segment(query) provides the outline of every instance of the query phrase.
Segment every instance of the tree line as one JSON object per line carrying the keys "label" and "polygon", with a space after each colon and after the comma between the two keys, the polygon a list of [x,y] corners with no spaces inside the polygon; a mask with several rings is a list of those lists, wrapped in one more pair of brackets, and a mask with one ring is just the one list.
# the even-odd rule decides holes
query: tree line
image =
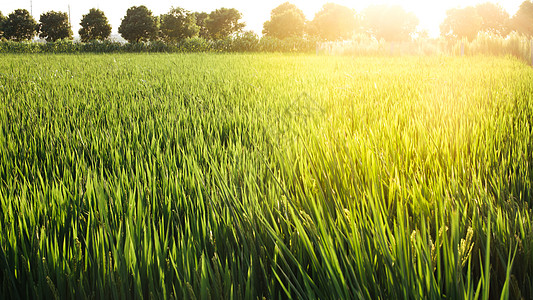
{"label": "tree line", "polygon": [[[363,33],[378,39],[389,41],[408,41],[415,36],[427,38],[427,32],[416,32],[419,20],[413,13],[407,12],[400,6],[380,5],[373,5],[358,13],[353,9],[334,3],[327,3],[315,15],[313,20],[307,20],[302,10],[293,4],[286,2],[271,10],[270,19],[264,23],[262,35],[282,40],[288,38],[309,38],[325,41],[333,41],[349,39],[356,33]],[[173,7],[165,14],[156,17],[145,5],[129,7],[118,29],[121,36],[130,43],[161,41],[168,43],[175,43],[189,38],[198,37],[208,40],[221,40],[241,32],[246,25],[241,21],[242,15],[236,8],[220,8],[209,13],[203,12],[191,12],[179,7]],[[479,32],[490,32],[504,37],[513,31],[533,38],[533,1],[526,0],[521,5],[517,13],[512,18],[501,6],[489,2],[460,9],[456,8],[447,11],[445,21],[440,25],[441,35],[447,39],[474,39]],[[26,9],[17,9],[5,18],[0,11],[0,37],[7,40],[19,41],[30,40],[37,35],[47,41],[52,42],[63,39],[72,39],[73,34],[67,13],[52,11],[41,14],[38,23]],[[111,26],[103,11],[93,8],[81,18],[79,34],[82,42],[103,41],[109,38],[111,33]]]}
{"label": "tree line", "polygon": [[533,1],[524,1],[520,6],[516,14],[512,17],[500,6],[496,4],[488,2],[474,6],[470,6],[460,9],[451,9],[446,12],[446,18],[440,26],[441,36],[450,39],[457,39],[465,38],[471,41],[481,32],[487,32],[504,37],[514,31],[530,38],[533,37]]}

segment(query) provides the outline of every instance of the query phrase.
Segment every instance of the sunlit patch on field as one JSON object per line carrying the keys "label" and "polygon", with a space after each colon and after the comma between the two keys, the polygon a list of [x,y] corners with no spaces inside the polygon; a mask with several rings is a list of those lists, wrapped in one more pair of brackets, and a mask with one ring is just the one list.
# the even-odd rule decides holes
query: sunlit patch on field
{"label": "sunlit patch on field", "polygon": [[0,63],[0,282],[4,297],[90,297],[105,298],[139,296],[159,298],[332,298],[336,299],[463,298],[493,297],[528,298],[533,297],[532,225],[533,70],[522,62],[511,58],[462,57],[363,58],[301,55],[112,54],[108,55],[3,55]]}

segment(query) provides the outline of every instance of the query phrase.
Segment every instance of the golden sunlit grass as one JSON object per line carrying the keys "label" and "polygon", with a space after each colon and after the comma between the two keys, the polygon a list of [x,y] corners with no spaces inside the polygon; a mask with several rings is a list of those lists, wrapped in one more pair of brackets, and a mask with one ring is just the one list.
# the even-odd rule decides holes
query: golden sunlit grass
{"label": "golden sunlit grass", "polygon": [[7,298],[60,297],[128,298],[132,296],[192,298],[363,298],[370,299],[429,298],[528,298],[533,296],[531,223],[532,160],[533,70],[516,59],[423,57],[391,58],[364,58],[282,55],[137,54],[102,55],[4,55],[0,61],[0,265],[1,292]]}

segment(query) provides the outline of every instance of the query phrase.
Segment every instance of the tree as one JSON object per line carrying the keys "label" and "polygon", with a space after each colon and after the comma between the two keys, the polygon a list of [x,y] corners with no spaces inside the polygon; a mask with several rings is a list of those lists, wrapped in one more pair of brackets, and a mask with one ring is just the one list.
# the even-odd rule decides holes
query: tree
{"label": "tree", "polygon": [[199,28],[199,37],[206,39],[210,38],[209,37],[209,33],[206,25],[209,14],[205,12],[195,12],[194,14],[196,18],[196,24]]}
{"label": "tree", "polygon": [[485,2],[487,3],[479,4],[475,7],[478,15],[482,18],[482,24],[480,29],[483,31],[489,32],[497,34],[501,36],[507,36],[509,32],[509,27],[510,17],[508,13],[499,5],[489,2]]}
{"label": "tree", "polygon": [[81,27],[79,31],[80,37],[82,42],[87,42],[93,40],[104,40],[109,38],[112,29],[104,12],[98,9],[92,8],[87,14],[83,15],[82,19],[80,23]]}
{"label": "tree", "polygon": [[533,37],[533,1],[525,1],[520,5],[519,9],[515,15],[512,20],[512,28],[518,32],[525,35],[529,37]]}
{"label": "tree", "polygon": [[357,23],[355,11],[347,7],[332,3],[326,3],[318,13],[316,13],[314,18],[310,23],[308,30],[310,34],[319,38],[330,41],[346,39],[351,37],[355,31]]}
{"label": "tree", "polygon": [[0,38],[2,38],[4,33],[4,24],[7,19],[1,12],[0,10]]}
{"label": "tree", "polygon": [[33,18],[27,10],[23,9],[18,9],[9,15],[4,23],[4,38],[18,41],[29,40],[33,38],[36,34],[38,29],[38,24]]}
{"label": "tree", "polygon": [[210,38],[217,40],[219,39],[223,39],[231,35],[240,31],[245,27],[245,23],[240,23],[239,21],[242,17],[241,13],[236,9],[220,8],[210,13],[206,21],[206,27],[208,31]]}
{"label": "tree", "polygon": [[440,26],[441,35],[444,37],[453,39],[460,38],[467,38],[470,42],[476,37],[478,33],[481,29],[483,25],[483,19],[479,15],[474,7],[469,6],[463,9],[456,9],[458,8],[451,9],[446,12],[446,18]]}
{"label": "tree", "polygon": [[285,2],[272,10],[270,19],[264,23],[263,35],[284,39],[290,37],[302,37],[304,33],[306,19],[303,11],[293,4]]}
{"label": "tree", "polygon": [[192,14],[184,9],[179,7],[177,8],[171,8],[169,12],[165,14],[160,17],[161,22],[160,29],[161,35],[164,40],[168,42],[176,42],[183,39],[196,36],[199,34],[200,27],[196,25],[196,16]]}
{"label": "tree", "polygon": [[49,42],[54,42],[60,39],[72,38],[72,32],[67,13],[61,12],[50,11],[42,14],[41,15],[39,20],[40,24],[40,29],[39,38],[45,38]]}
{"label": "tree", "polygon": [[418,18],[412,13],[407,13],[401,6],[377,5],[368,7],[364,12],[363,25],[367,32],[379,39],[383,39],[387,41],[408,41],[413,33],[414,34],[419,22]]}
{"label": "tree", "polygon": [[137,42],[141,42],[153,40],[157,37],[157,25],[156,18],[152,16],[152,12],[148,10],[146,6],[142,5],[140,6],[136,6],[130,7],[127,11],[126,15],[122,21],[119,27],[118,31],[124,39],[131,43]]}

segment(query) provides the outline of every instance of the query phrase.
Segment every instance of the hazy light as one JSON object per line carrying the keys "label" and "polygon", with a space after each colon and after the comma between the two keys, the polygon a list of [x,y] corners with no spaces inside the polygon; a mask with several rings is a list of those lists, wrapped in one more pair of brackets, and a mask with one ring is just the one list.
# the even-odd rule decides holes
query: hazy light
{"label": "hazy light", "polygon": [[[31,1],[33,6],[33,16],[37,21],[41,13],[51,10],[67,12],[70,4],[71,17],[74,35],[77,35],[82,15],[87,13],[92,8],[98,8],[104,11],[112,26],[113,33],[117,34],[117,29],[128,8],[135,5],[146,5],[156,15],[167,12],[171,6],[179,6],[191,11],[204,11],[209,12],[221,7],[236,8],[243,14],[243,20],[247,25],[246,30],[253,30],[260,35],[264,21],[269,19],[271,10],[280,4],[287,1],[282,0],[270,1],[226,0],[204,0],[183,2],[164,0],[143,1],[131,0],[117,0],[113,1],[95,0],[76,1],[70,0],[28,0],[24,1],[1,1],[0,10],[5,16],[17,8],[24,8],[30,11]],[[483,0],[443,0],[439,1],[405,0],[384,0],[380,1],[360,0],[315,1],[295,0],[291,2],[304,11],[308,20],[312,19],[315,13],[319,11],[323,4],[331,2],[354,8],[358,12],[371,5],[378,4],[397,4],[403,6],[406,11],[415,13],[420,21],[418,29],[425,29],[434,37],[439,35],[439,26],[445,17],[445,11],[450,8],[467,6],[487,2]],[[511,16],[515,14],[519,6],[524,0],[495,0],[490,2],[496,3],[502,6]]]}

